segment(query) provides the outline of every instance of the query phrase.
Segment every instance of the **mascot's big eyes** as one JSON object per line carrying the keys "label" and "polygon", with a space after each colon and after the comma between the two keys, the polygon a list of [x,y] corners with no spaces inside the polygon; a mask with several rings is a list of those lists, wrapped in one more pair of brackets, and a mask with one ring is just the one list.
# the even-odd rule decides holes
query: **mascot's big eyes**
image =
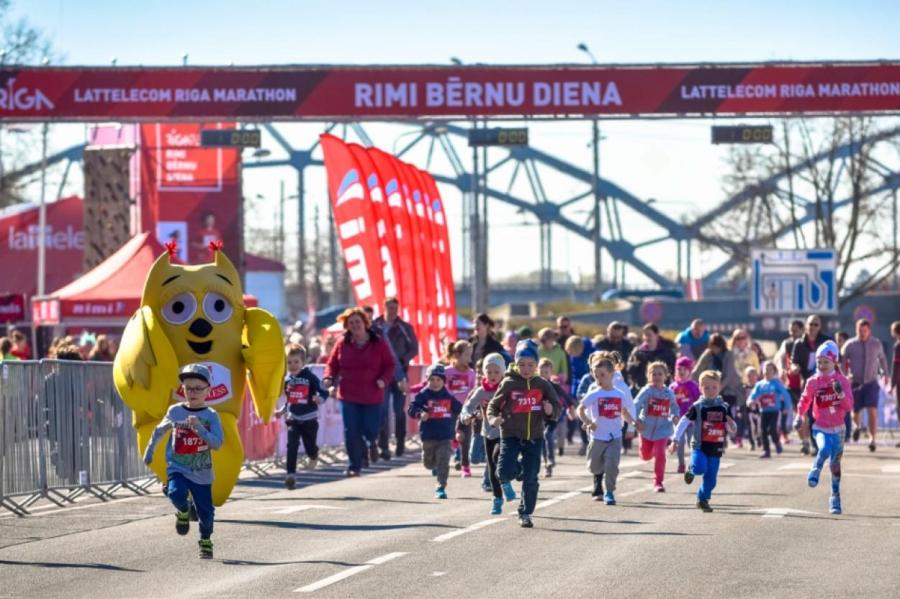
{"label": "mascot's big eyes", "polygon": [[180,325],[185,323],[193,317],[196,311],[197,305],[195,297],[190,293],[182,293],[177,295],[166,303],[162,309],[162,314],[166,321],[174,325]]}
{"label": "mascot's big eyes", "polygon": [[216,324],[220,324],[228,320],[233,313],[233,309],[229,301],[219,294],[214,292],[208,292],[203,299],[203,310],[208,319]]}

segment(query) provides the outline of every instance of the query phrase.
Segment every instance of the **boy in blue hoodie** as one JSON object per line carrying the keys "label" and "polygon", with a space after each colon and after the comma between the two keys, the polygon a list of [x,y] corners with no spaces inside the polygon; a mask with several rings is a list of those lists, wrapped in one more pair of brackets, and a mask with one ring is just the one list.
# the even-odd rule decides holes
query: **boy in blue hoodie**
{"label": "boy in blue hoodie", "polygon": [[439,499],[447,499],[446,489],[449,475],[449,466],[452,453],[451,442],[455,437],[455,424],[463,406],[445,387],[446,379],[445,367],[441,364],[434,364],[426,370],[427,386],[416,395],[408,410],[410,417],[420,419],[420,436],[423,447],[423,465],[434,473],[438,482],[434,496]]}
{"label": "boy in blue hoodie", "polygon": [[748,407],[758,406],[761,411],[761,420],[763,451],[761,458],[771,458],[769,438],[774,442],[776,454],[782,454],[782,448],[779,436],[778,425],[780,419],[791,408],[791,397],[787,389],[778,377],[778,372],[775,363],[768,361],[763,364],[765,379],[755,384],[748,397]]}
{"label": "boy in blue hoodie", "polygon": [[155,447],[167,431],[174,430],[166,447],[168,497],[176,509],[176,532],[180,535],[188,535],[190,523],[190,503],[188,497],[189,492],[197,512],[201,537],[199,544],[201,558],[210,559],[214,556],[211,535],[213,531],[214,513],[211,491],[213,476],[211,451],[221,447],[224,437],[220,419],[216,411],[205,405],[210,388],[211,373],[206,365],[196,363],[185,366],[179,373],[185,402],[170,406],[164,418],[155,429],[144,453],[144,463],[148,465],[152,463]]}

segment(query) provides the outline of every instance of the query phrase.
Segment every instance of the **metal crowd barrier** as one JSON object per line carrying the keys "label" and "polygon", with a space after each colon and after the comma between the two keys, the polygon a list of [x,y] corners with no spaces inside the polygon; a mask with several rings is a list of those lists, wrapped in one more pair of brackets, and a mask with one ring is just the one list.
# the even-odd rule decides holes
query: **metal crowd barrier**
{"label": "metal crowd barrier", "polygon": [[[28,515],[30,506],[43,498],[63,508],[87,493],[105,501],[121,490],[144,495],[158,479],[142,462],[132,424],[132,412],[122,401],[113,384],[111,362],[39,361],[0,361],[0,506],[18,515]],[[264,424],[253,412],[248,394],[239,426],[245,450],[244,469],[261,476],[284,466],[286,439],[283,419]],[[346,461],[340,405],[330,398],[320,409],[319,461],[326,466]],[[407,419],[407,443],[416,447],[417,420]],[[421,381],[424,366],[410,368],[410,385]],[[312,364],[313,371],[321,378],[325,367]],[[387,421],[393,435],[394,420],[391,415]],[[305,455],[301,452],[300,464],[305,465]]]}
{"label": "metal crowd barrier", "polygon": [[3,361],[0,371],[0,506],[20,515],[28,514],[28,506],[43,498],[63,507],[86,493],[104,500],[123,489],[144,495],[155,479],[140,460],[131,421],[131,411],[123,403],[113,385],[110,363],[44,360],[40,361]]}

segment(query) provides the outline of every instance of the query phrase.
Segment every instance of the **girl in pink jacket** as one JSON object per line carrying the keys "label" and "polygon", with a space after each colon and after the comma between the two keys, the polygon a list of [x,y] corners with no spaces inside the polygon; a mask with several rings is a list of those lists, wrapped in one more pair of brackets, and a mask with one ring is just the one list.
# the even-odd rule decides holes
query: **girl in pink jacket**
{"label": "girl in pink jacket", "polygon": [[853,398],[849,381],[835,369],[839,358],[838,346],[832,341],[827,341],[820,346],[816,352],[817,373],[808,379],[800,400],[798,414],[793,425],[799,429],[803,416],[812,404],[814,422],[812,428],[819,450],[807,479],[810,487],[816,487],[826,458],[830,459],[830,466],[832,477],[832,493],[829,504],[831,514],[841,514],[840,489],[841,468],[840,463],[843,452],[844,416],[853,408]]}

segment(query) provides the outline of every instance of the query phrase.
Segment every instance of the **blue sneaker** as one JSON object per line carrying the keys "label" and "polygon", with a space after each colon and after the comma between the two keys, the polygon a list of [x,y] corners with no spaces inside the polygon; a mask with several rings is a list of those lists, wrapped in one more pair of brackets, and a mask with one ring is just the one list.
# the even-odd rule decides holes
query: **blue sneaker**
{"label": "blue sneaker", "polygon": [[614,495],[612,491],[607,491],[604,495],[604,501],[606,505],[611,506],[616,505],[616,501]]}
{"label": "blue sneaker", "polygon": [[816,467],[813,467],[810,471],[807,478],[808,484],[811,488],[815,488],[818,484],[821,471],[822,470]]}
{"label": "blue sneaker", "polygon": [[435,491],[435,497],[438,499],[447,499],[447,495],[445,490],[443,486],[438,486]]}
{"label": "blue sneaker", "polygon": [[517,499],[517,495],[510,482],[506,482],[501,484],[506,501],[513,501]]}
{"label": "blue sneaker", "polygon": [[841,514],[842,512],[841,503],[839,494],[833,494],[830,498],[829,505],[831,514]]}
{"label": "blue sneaker", "polygon": [[498,515],[502,513],[503,498],[496,498],[496,496],[493,500],[492,509],[490,513],[493,515]]}

